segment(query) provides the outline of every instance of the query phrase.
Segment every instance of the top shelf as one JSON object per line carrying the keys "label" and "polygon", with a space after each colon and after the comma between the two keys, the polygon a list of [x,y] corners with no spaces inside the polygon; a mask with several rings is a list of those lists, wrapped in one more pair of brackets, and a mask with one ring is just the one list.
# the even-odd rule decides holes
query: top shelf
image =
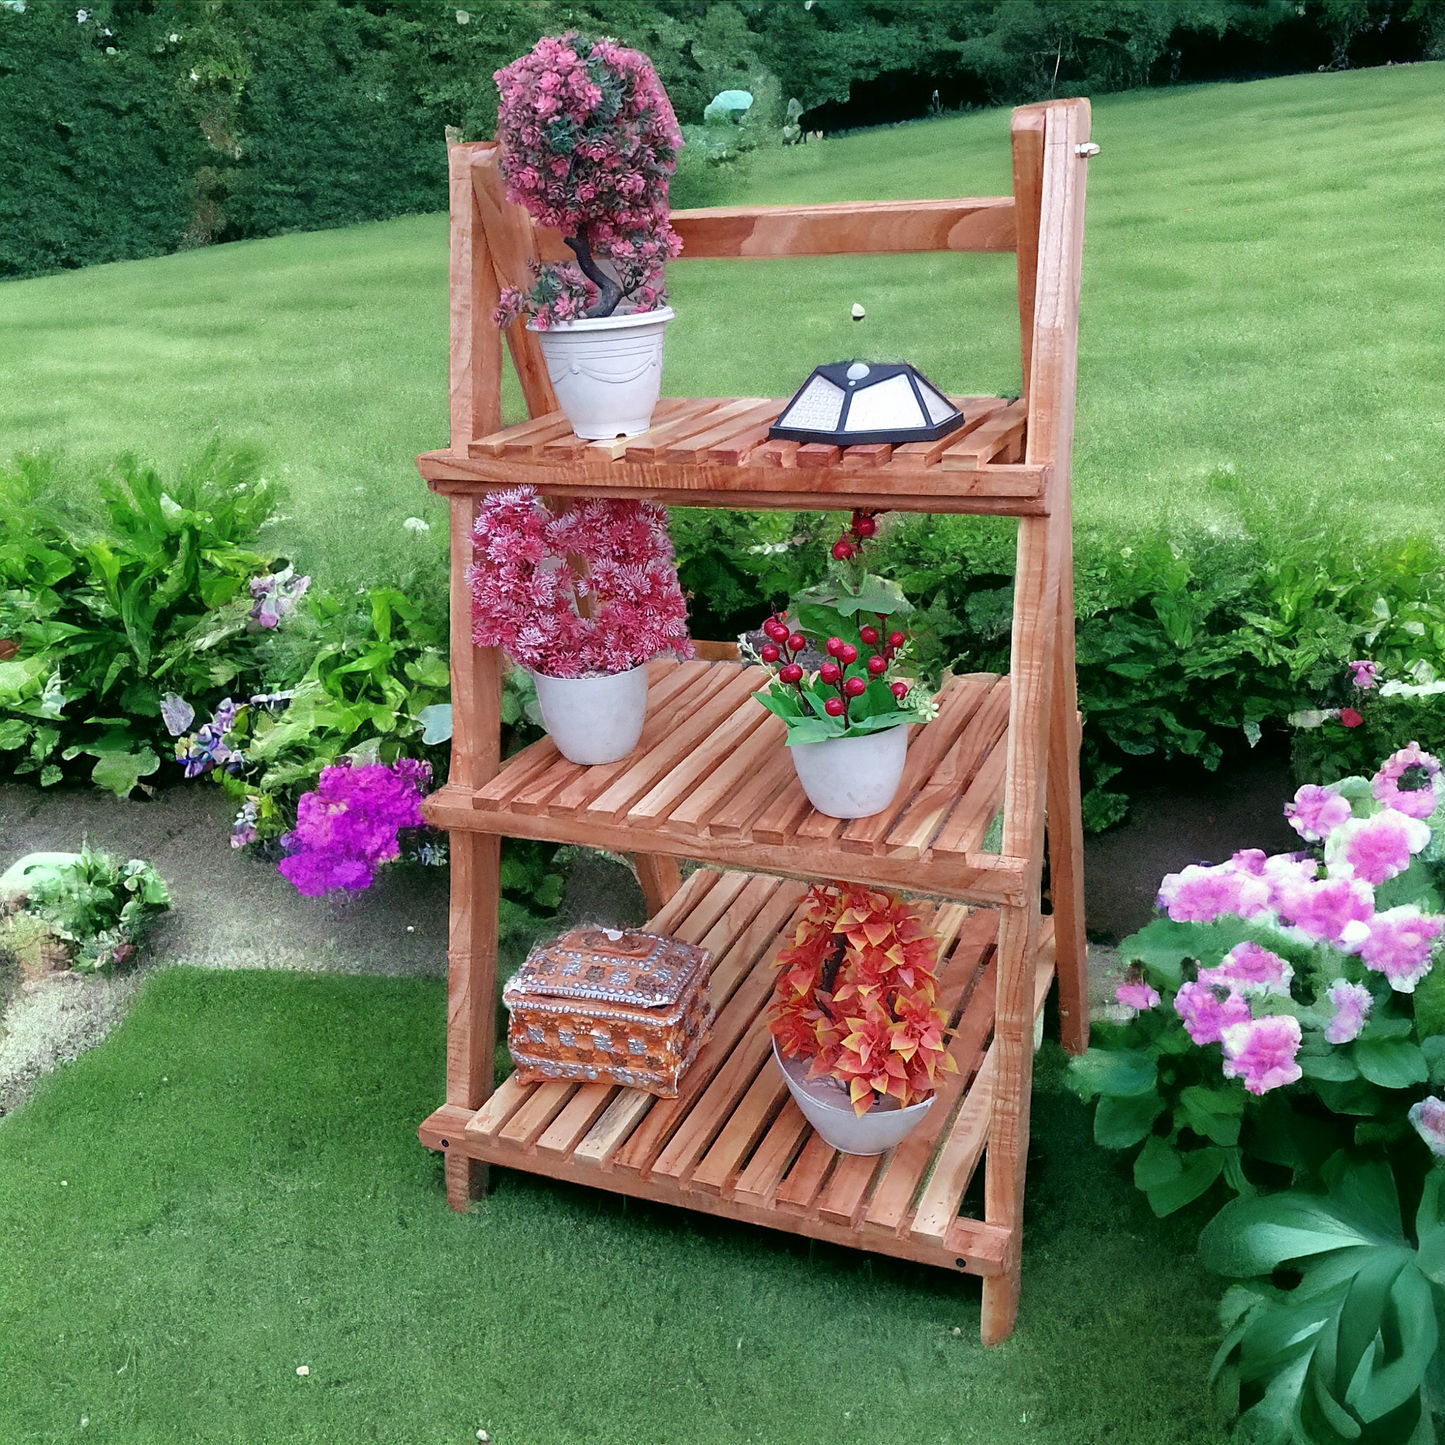
{"label": "top shelf", "polygon": [[657,404],[652,429],[638,436],[591,443],[576,437],[561,412],[552,412],[473,441],[465,451],[437,451],[421,454],[417,465],[433,491],[466,495],[530,483],[542,494],[559,497],[602,496],[637,498],[675,506],[726,507],[753,510],[829,510],[848,508],[1013,515],[1046,515],[1048,466],[1019,464],[1025,447],[1027,404],[996,397],[950,397],[966,418],[964,426],[937,442],[846,447],[767,440],[767,431],[787,401],[758,398],[664,399]]}

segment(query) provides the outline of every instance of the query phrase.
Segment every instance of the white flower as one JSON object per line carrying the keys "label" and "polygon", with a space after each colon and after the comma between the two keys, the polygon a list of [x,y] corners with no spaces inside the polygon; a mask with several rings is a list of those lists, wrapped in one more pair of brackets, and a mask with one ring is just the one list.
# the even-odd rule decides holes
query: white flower
{"label": "white flower", "polygon": [[76,19],[78,24],[86,24],[90,18],[90,11],[83,9],[76,11]]}
{"label": "white flower", "polygon": [[179,42],[181,38],[179,33],[172,32],[168,36],[168,42],[173,44]]}
{"label": "white flower", "polygon": [[404,529],[414,533],[426,533],[431,530],[430,525],[427,521],[417,517],[407,517],[403,523]]}

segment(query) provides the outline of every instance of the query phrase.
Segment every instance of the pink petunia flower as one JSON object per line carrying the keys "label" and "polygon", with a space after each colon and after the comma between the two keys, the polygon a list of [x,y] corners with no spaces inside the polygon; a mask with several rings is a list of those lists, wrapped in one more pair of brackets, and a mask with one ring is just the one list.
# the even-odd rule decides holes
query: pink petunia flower
{"label": "pink petunia flower", "polygon": [[1361,959],[1372,970],[1383,973],[1395,991],[1410,993],[1430,971],[1432,946],[1445,925],[1441,918],[1423,914],[1415,906],[1403,905],[1376,914],[1369,922],[1367,934],[1357,946]]}
{"label": "pink petunia flower", "polygon": [[1294,969],[1282,958],[1253,941],[1245,941],[1230,950],[1217,967],[1199,970],[1198,978],[1201,983],[1222,987],[1246,996],[1255,995],[1266,996],[1272,994],[1288,997]]}
{"label": "pink petunia flower", "polygon": [[1428,1096],[1412,1106],[1408,1112],[1410,1122],[1433,1153],[1445,1157],[1445,1101],[1433,1096]]}
{"label": "pink petunia flower", "polygon": [[1335,877],[1319,881],[1291,881],[1280,885],[1278,905],[1281,918],[1310,941],[1340,943],[1350,923],[1365,923],[1374,916],[1373,890],[1361,880]]}
{"label": "pink petunia flower", "polygon": [[1292,827],[1307,841],[1320,841],[1352,817],[1350,802],[1333,789],[1307,784],[1298,789],[1293,801],[1285,805],[1284,812]]}
{"label": "pink petunia flower", "polygon": [[1251,872],[1238,868],[1232,861],[1216,866],[1188,865],[1178,873],[1167,875],[1162,881],[1156,902],[1159,907],[1166,909],[1170,918],[1179,922],[1211,922],[1225,913],[1251,918],[1268,907],[1269,887],[1263,879]]}
{"label": "pink petunia flower", "polygon": [[1331,873],[1336,876],[1356,878],[1376,887],[1409,868],[1411,855],[1420,851],[1429,843],[1431,831],[1425,823],[1403,812],[1386,808],[1373,816],[1351,820],[1331,833],[1325,844],[1325,857]]}
{"label": "pink petunia flower", "polygon": [[1207,983],[1189,982],[1181,987],[1175,998],[1174,1007],[1194,1043],[1200,1046],[1221,1041],[1223,1029],[1250,1020],[1249,1004],[1239,995],[1231,992],[1223,1001]]}
{"label": "pink petunia flower", "polygon": [[1295,1060],[1302,1041],[1301,1025],[1294,1017],[1280,1015],[1268,1015],[1228,1026],[1223,1030],[1222,1039],[1224,1054],[1223,1072],[1226,1077],[1242,1079],[1248,1091],[1258,1096],[1302,1078],[1302,1070]]}
{"label": "pink petunia flower", "polygon": [[1369,990],[1340,977],[1331,984],[1327,996],[1334,1007],[1334,1015],[1324,1032],[1325,1041],[1336,1045],[1348,1043],[1358,1037],[1371,1011],[1373,1000]]}
{"label": "pink petunia flower", "polygon": [[1445,788],[1440,760],[1422,751],[1417,743],[1412,741],[1407,748],[1398,751],[1386,760],[1372,781],[1373,796],[1387,807],[1417,819],[1428,819],[1434,811]]}
{"label": "pink petunia flower", "polygon": [[1347,664],[1352,674],[1352,685],[1361,690],[1370,690],[1376,686],[1379,670],[1378,666],[1375,662],[1368,660],[1358,660]]}
{"label": "pink petunia flower", "polygon": [[1137,982],[1120,985],[1115,989],[1116,1002],[1136,1011],[1145,1011],[1156,1007],[1160,1002],[1160,995],[1147,983]]}

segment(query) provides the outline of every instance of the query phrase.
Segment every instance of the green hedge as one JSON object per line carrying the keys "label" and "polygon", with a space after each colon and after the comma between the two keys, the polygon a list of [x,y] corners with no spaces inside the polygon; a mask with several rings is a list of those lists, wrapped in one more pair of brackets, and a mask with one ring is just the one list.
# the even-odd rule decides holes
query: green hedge
{"label": "green hedge", "polygon": [[[1021,102],[1053,93],[1093,93],[1219,72],[1219,57],[1236,47],[1243,63],[1283,70],[1433,55],[1445,34],[1445,4],[1440,0],[931,0],[777,0],[212,0],[0,0],[0,279],[159,253],[210,242],[347,224],[445,207],[444,134],[449,127],[470,138],[490,134],[496,117],[493,72],[546,33],[575,25],[638,45],[654,57],[681,120],[695,124],[716,91],[740,85],[755,91],[764,123],[775,128],[790,96],[811,108],[831,106],[830,126],[918,111],[919,97],[940,85],[951,104]],[[678,204],[711,203],[719,190],[703,159],[688,155],[673,197]]]}

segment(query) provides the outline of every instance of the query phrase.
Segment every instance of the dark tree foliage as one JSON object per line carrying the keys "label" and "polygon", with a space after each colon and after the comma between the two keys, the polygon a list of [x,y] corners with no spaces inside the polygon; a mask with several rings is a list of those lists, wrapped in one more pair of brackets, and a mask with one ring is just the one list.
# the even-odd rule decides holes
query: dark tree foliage
{"label": "dark tree foliage", "polygon": [[[182,247],[440,209],[445,205],[444,135],[489,136],[497,110],[492,73],[546,34],[573,26],[635,45],[652,55],[683,123],[697,123],[708,100],[725,87],[752,90],[761,122],[776,128],[791,96],[805,106],[804,127],[834,129],[921,116],[935,105],[999,104],[1160,84],[1418,59],[1445,53],[1445,0],[785,0],[89,0],[0,0],[0,279],[163,252]],[[686,175],[678,183],[693,204],[710,197],[705,177]]]}

